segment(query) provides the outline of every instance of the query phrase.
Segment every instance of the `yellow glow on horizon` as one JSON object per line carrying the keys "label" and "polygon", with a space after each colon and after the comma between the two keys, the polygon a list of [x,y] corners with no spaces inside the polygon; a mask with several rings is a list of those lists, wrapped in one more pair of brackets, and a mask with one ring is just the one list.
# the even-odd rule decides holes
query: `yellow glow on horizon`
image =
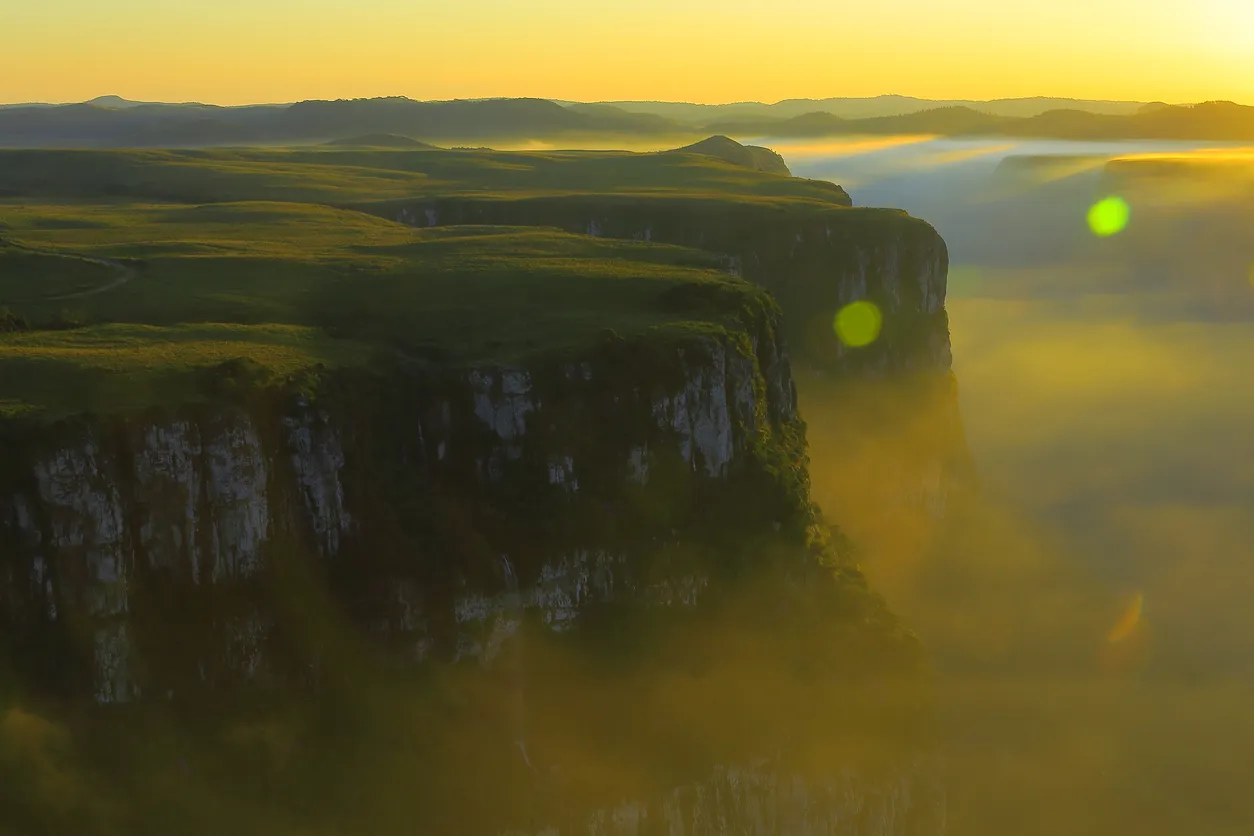
{"label": "yellow glow on horizon", "polygon": [[858,138],[845,138],[836,140],[784,142],[771,141],[772,149],[789,159],[795,159],[809,157],[838,158],[879,152],[909,145],[924,143],[937,139],[937,135],[895,135]]}
{"label": "yellow glow on horizon", "polygon": [[1254,163],[1254,145],[1245,147],[1229,147],[1192,149],[1185,151],[1144,152],[1125,154],[1112,158],[1117,161],[1130,161],[1161,160],[1202,163],[1220,163],[1243,162]]}
{"label": "yellow glow on horizon", "polygon": [[80,101],[107,93],[134,99],[235,104],[321,98],[403,95],[422,99],[521,96],[582,100],[648,99],[707,103],[900,94],[939,99],[1038,96],[1189,102],[1220,98],[1254,102],[1254,49],[1235,48],[1254,39],[1248,0],[1066,0],[1029,4],[989,0],[900,0],[891,4],[834,4],[826,0],[782,0],[768,11],[754,0],[549,0],[469,0],[440,4],[395,0],[304,0],[297,8],[287,0],[110,0],[14,1],[0,30],[0,101]]}

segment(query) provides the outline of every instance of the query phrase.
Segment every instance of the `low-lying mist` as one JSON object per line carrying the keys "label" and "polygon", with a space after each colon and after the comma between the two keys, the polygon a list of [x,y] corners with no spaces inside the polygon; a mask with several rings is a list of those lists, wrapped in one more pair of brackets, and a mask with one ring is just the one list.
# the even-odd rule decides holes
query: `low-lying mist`
{"label": "low-lying mist", "polygon": [[[1254,351],[1254,191],[1248,188],[1254,167],[1242,154],[1129,144],[1100,148],[1063,142],[1028,149],[1032,158],[1008,160],[1004,144],[991,139],[951,166],[912,166],[951,149],[914,142],[864,156],[787,157],[796,174],[851,179],[855,205],[899,205],[931,221],[946,236],[953,258],[948,304],[957,390],[877,387],[874,415],[850,414],[848,404],[874,403],[863,393],[801,378],[802,410],[808,422],[815,498],[858,541],[870,581],[921,636],[937,667],[953,834],[1245,833],[1254,815],[1247,787],[1254,776],[1254,675],[1254,563],[1254,388],[1247,366]],[[1126,229],[1104,238],[1085,223],[1090,205],[1114,194],[1130,205]],[[952,431],[959,412],[966,441]]]}

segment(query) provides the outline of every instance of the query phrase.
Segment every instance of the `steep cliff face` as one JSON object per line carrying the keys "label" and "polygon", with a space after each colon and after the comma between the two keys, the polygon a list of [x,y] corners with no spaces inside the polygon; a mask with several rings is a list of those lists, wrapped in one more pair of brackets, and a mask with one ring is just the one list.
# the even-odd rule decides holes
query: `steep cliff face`
{"label": "steep cliff face", "polygon": [[[930,225],[896,210],[853,209],[841,207],[780,206],[764,202],[714,202],[696,198],[570,195],[561,197],[477,199],[464,197],[388,203],[366,207],[368,211],[415,226],[478,223],[552,226],[589,235],[677,244],[726,254],[735,272],[771,290],[784,310],[787,340],[798,362],[819,369],[868,377],[948,370],[951,362],[948,322],[944,309],[948,260],[946,244]],[[853,349],[841,343],[833,329],[834,314],[846,303],[864,299],[874,302],[883,313],[883,331],[871,346]]]}
{"label": "steep cliff face", "polygon": [[[726,708],[725,722],[754,728],[741,743],[725,744],[723,731],[692,745],[691,767],[660,785],[609,780],[565,792],[542,777],[572,762],[570,717],[586,704],[577,675],[547,673],[523,654],[562,653],[612,634],[676,649],[695,626],[723,618],[785,631],[769,662],[791,695],[789,664],[822,667],[858,651],[882,670],[909,670],[915,647],[829,547],[808,503],[802,429],[776,314],[766,311],[742,330],[653,341],[612,339],[577,356],[457,370],[416,369],[332,375],[312,394],[260,391],[168,412],[78,418],[53,425],[12,422],[3,427],[4,467],[0,480],[0,609],[15,668],[37,691],[90,696],[99,704],[178,705],[254,692],[304,690],[343,679],[345,646],[400,670],[463,670],[468,682],[494,682],[492,706],[514,705],[491,738],[475,749],[473,722],[449,752],[470,751],[503,800],[476,832],[498,832],[520,826],[547,833],[802,833],[873,827],[884,833],[934,833],[911,823],[937,815],[937,799],[915,792],[921,775],[904,763],[881,782],[865,783],[845,761],[803,773],[755,761],[796,717],[753,717],[752,703]],[[729,689],[708,683],[667,708],[597,700],[596,730],[671,726],[674,743]],[[755,656],[695,640],[705,666],[738,670]],[[651,675],[637,670],[620,687],[636,688]],[[752,578],[749,609],[740,594]],[[436,727],[462,722],[432,716]]]}
{"label": "steep cliff face", "polygon": [[[363,247],[358,236],[303,262],[316,213],[213,207],[223,241],[256,237],[249,224],[267,222],[301,259],[256,253],[303,278],[259,294],[247,320],[277,316],[277,335],[218,367],[190,348],[165,369],[171,347],[186,342],[178,304],[143,330],[145,383],[100,401],[71,391],[52,408],[34,385],[0,426],[0,809],[27,809],[31,829],[82,833],[163,832],[176,820],[189,832],[462,833],[940,833],[943,807],[920,756],[929,732],[918,644],[873,593],[811,501],[805,435],[784,342],[798,347],[806,365],[867,375],[948,366],[943,325],[944,248],[928,226],[898,213],[847,209],[838,186],[793,195],[797,182],[744,180],[788,199],[611,197],[405,201],[376,211],[418,226],[489,221],[561,226],[584,234],[488,229],[413,231],[374,218],[367,227],[385,242]],[[871,348],[848,351],[830,326],[839,306],[866,297],[885,311],[885,331]],[[342,211],[317,235],[346,236],[363,217]],[[706,252],[593,240],[586,235],[690,244]],[[168,263],[154,276],[196,274],[200,258]],[[718,265],[773,289],[787,315],[759,288],[717,273]],[[291,365],[270,364],[273,345],[289,346]],[[264,291],[268,276],[243,282]]]}
{"label": "steep cliff face", "polygon": [[[460,373],[373,381],[335,380],[322,398],[191,408],[179,414],[76,420],[54,428],[11,426],[5,490],[6,598],[19,603],[24,626],[88,620],[95,635],[89,674],[100,701],[127,700],[154,686],[164,693],[167,682],[135,682],[130,626],[145,584],[196,591],[259,584],[271,571],[275,542],[294,537],[326,561],[355,561],[369,548],[388,546],[371,528],[380,508],[419,498],[460,498],[471,513],[491,507],[504,520],[480,567],[495,582],[517,577],[524,609],[539,609],[553,629],[563,629],[588,602],[625,597],[692,605],[708,582],[708,566],[652,581],[629,554],[662,534],[660,528],[625,537],[591,529],[562,539],[527,534],[526,504],[544,505],[547,515],[588,529],[587,513],[605,523],[647,501],[655,472],[668,486],[712,490],[745,474],[756,451],[795,424],[795,393],[770,322],[759,336],[696,338],[644,355],[625,344],[589,359],[538,367],[484,367]],[[425,617],[452,619],[454,654],[489,655],[502,617],[502,591],[463,574],[451,599],[405,602],[399,577],[385,595],[402,609],[420,606]],[[397,623],[418,656],[434,640],[412,612]],[[251,656],[228,663],[230,675],[254,673],[262,661]],[[378,467],[390,458],[401,467],[392,485]],[[197,663],[207,679],[207,659]]]}

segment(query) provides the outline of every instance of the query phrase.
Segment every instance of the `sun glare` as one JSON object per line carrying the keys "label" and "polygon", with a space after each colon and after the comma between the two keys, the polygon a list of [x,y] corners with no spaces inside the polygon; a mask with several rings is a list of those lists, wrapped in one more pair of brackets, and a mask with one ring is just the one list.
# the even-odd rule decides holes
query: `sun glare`
{"label": "sun glare", "polygon": [[1197,9],[1198,21],[1203,28],[1202,37],[1216,48],[1225,50],[1235,48],[1244,52],[1254,50],[1254,4],[1247,0],[1207,0]]}

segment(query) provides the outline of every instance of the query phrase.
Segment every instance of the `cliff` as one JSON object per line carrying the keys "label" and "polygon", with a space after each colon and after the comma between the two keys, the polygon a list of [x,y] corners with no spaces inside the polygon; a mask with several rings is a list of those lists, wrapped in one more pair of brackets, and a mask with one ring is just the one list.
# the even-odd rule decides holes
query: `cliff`
{"label": "cliff", "polygon": [[[767,314],[736,334],[683,339],[666,346],[615,340],[570,361],[377,376],[346,372],[325,380],[315,396],[251,392],[238,401],[131,415],[5,426],[2,531],[5,633],[13,638],[13,667],[29,689],[156,711],[193,712],[280,695],[284,701],[415,699],[414,671],[453,671],[458,697],[480,707],[475,719],[435,711],[404,724],[398,708],[386,712],[391,733],[441,735],[410,767],[439,770],[450,798],[434,799],[431,786],[414,786],[416,822],[459,822],[456,832],[494,832],[536,821],[540,832],[628,834],[663,825],[669,833],[808,832],[858,822],[898,834],[938,815],[933,778],[907,746],[878,773],[831,748],[876,728],[876,747],[921,734],[916,691],[903,687],[900,708],[825,715],[865,678],[906,676],[918,662],[914,644],[833,548],[808,502],[801,424],[775,318]],[[265,785],[288,800],[299,774],[280,773]],[[312,731],[294,750],[318,753]],[[579,774],[579,764],[594,764],[609,775]],[[130,780],[110,791],[129,800]],[[334,702],[338,724],[353,710]],[[385,687],[377,670],[398,671]]]}
{"label": "cliff", "polygon": [[[59,623],[90,626],[91,640],[72,656],[58,657],[57,680],[80,683],[104,703],[255,673],[265,664],[261,635],[242,657],[222,645],[201,648],[178,636],[187,682],[160,668],[138,676],[133,620],[158,603],[144,598],[144,583],[155,584],[163,607],[176,588],[186,593],[188,610],[204,605],[200,590],[263,583],[280,547],[318,555],[332,566],[353,566],[351,581],[384,596],[362,606],[379,618],[412,583],[428,598],[399,603],[415,610],[388,638],[414,657],[492,656],[507,578],[515,578],[525,608],[561,630],[586,602],[615,600],[695,603],[716,568],[732,569],[736,561],[703,531],[719,515],[742,516],[736,527],[807,526],[794,387],[769,319],[755,331],[661,342],[614,340],[579,361],[533,366],[481,366],[461,372],[344,373],[325,380],[317,397],[192,406],[133,416],[85,416],[50,425],[18,422],[5,425],[7,599],[20,604],[22,630],[54,630]],[[368,563],[405,548],[390,540],[400,522],[413,549],[402,577],[373,576]],[[450,518],[465,514],[486,520],[472,531],[480,541],[438,556],[422,544],[462,535]],[[671,540],[686,543],[685,571],[663,570],[653,579],[645,556]],[[771,488],[748,525],[733,501],[736,490],[750,491]],[[252,612],[244,623],[270,622],[274,614]],[[431,591],[436,577],[453,584],[443,595]],[[771,464],[784,467],[776,482],[764,475]],[[444,514],[412,512],[447,505]],[[651,495],[649,484],[676,496]]]}
{"label": "cliff", "polygon": [[[765,205],[753,202],[720,202],[670,197],[569,195],[560,197],[477,198],[466,196],[369,204],[359,208],[418,227],[480,223],[549,226],[595,236],[675,244],[728,255],[733,272],[771,291],[785,312],[784,329],[789,346],[801,364],[841,375],[876,377],[948,371],[951,361],[948,321],[944,306],[949,254],[943,240],[930,225],[896,210],[843,209],[838,207]],[[836,313],[846,304],[860,300],[873,301],[884,315],[881,334],[870,346],[853,348],[840,341],[833,326]]]}
{"label": "cliff", "polygon": [[[134,191],[190,195],[212,182],[289,199],[202,204],[33,203],[5,217],[24,272],[2,272],[25,329],[0,335],[0,661],[0,804],[21,829],[85,833],[181,832],[695,833],[875,832],[929,836],[943,831],[920,646],[868,587],[840,533],[811,502],[805,435],[789,358],[789,319],[765,288],[825,276],[815,297],[834,307],[864,290],[830,282],[866,256],[866,287],[888,310],[887,338],[906,313],[938,304],[943,289],[896,239],[931,229],[900,214],[846,209],[838,192],[686,155],[608,156],[614,165],[677,166],[764,190],[822,197],[553,195],[404,204],[398,212],[517,212],[526,226],[402,225],[390,217],[292,202],[295,171],[324,188],[341,166],[239,159],[224,168],[111,154],[96,186],[135,165]],[[432,177],[412,165],[471,166],[485,182],[534,166],[554,182],[606,159],[525,156],[498,171],[501,154],[415,151],[309,152],[400,167],[355,174],[349,192]],[[65,166],[34,155],[57,196],[75,191],[99,156],[70,155]],[[578,235],[545,228],[536,207],[581,225]],[[83,305],[71,321],[61,311],[65,292]],[[68,287],[61,266],[92,265]]]}

